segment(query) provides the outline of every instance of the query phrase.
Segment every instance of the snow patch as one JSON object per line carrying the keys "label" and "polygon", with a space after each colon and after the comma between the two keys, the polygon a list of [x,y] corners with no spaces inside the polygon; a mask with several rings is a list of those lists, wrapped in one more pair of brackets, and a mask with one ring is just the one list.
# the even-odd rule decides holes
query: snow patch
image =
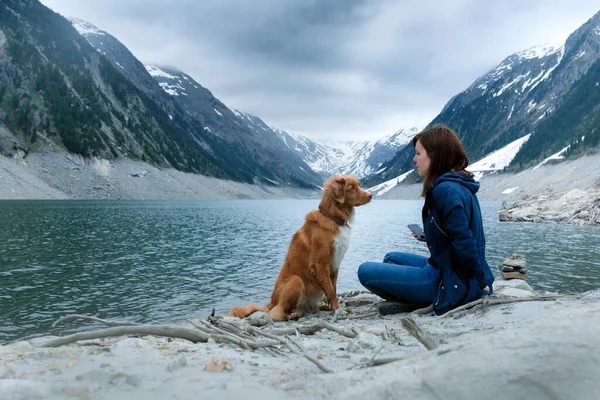
{"label": "snow patch", "polygon": [[503,86],[498,92],[493,95],[493,97],[497,97],[500,96],[508,89],[516,83],[525,78],[530,74],[529,70],[526,74],[517,76],[516,78]]}
{"label": "snow patch", "polygon": [[83,36],[90,35],[97,35],[102,36],[107,34],[98,28],[94,25],[88,22],[81,19],[75,18],[70,18],[69,20],[74,28],[78,31],[79,34]]}
{"label": "snow patch", "polygon": [[505,189],[501,194],[509,194],[513,192],[517,189],[518,189],[518,185],[517,187],[509,188]]}
{"label": "snow patch", "polygon": [[405,179],[410,173],[414,171],[414,168],[397,177],[377,185],[368,189],[366,189],[375,196],[379,196],[384,194],[392,189]]}
{"label": "snow patch", "polygon": [[549,161],[553,160],[557,160],[564,159],[563,153],[564,154],[570,147],[570,145],[565,147],[558,152],[552,155],[544,160],[539,164],[532,168],[532,170],[534,170],[540,167],[545,164]]}
{"label": "snow patch", "polygon": [[171,79],[178,79],[178,77],[168,73],[157,67],[150,65],[144,64],[144,66],[150,75],[154,77],[163,77]]}
{"label": "snow patch", "polygon": [[517,56],[523,59],[543,58],[558,52],[562,48],[554,45],[548,44],[541,44],[543,45],[538,45],[522,51],[516,53]]}
{"label": "snow patch", "polygon": [[173,96],[178,96],[182,94],[187,95],[182,87],[178,85],[173,85],[167,82],[160,82],[159,84],[164,91]]}
{"label": "snow patch", "polygon": [[518,152],[523,144],[530,138],[531,134],[528,134],[493,152],[466,168],[470,171],[474,173],[481,178],[484,172],[500,171],[507,167]]}
{"label": "snow patch", "polygon": [[515,104],[513,104],[511,108],[510,112],[507,118],[507,120],[511,120],[510,119],[514,110]]}
{"label": "snow patch", "polygon": [[584,50],[582,50],[576,54],[573,59],[575,60],[581,58],[584,54],[585,56],[586,51]]}
{"label": "snow patch", "polygon": [[540,79],[532,85],[530,91],[534,89],[539,83],[547,79],[553,71],[561,62],[564,56],[564,46],[559,49],[559,51],[560,51],[558,59],[556,63],[553,67],[549,68],[547,72],[543,75],[541,79]]}

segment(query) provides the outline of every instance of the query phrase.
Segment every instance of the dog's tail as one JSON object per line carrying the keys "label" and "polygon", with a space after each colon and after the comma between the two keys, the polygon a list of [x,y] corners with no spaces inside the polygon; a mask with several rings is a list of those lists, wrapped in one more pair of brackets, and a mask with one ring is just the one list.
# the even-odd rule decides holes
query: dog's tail
{"label": "dog's tail", "polygon": [[258,306],[260,305],[251,302],[249,306],[245,306],[235,307],[230,310],[227,316],[232,316],[240,318],[244,318],[248,316],[257,311],[262,311],[267,313],[270,311],[266,307]]}

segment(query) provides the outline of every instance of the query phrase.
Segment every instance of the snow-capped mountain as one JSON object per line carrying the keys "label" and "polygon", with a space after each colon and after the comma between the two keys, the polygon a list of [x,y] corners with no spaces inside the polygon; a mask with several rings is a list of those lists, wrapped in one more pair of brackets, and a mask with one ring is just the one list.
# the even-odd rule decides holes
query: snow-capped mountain
{"label": "snow-capped mountain", "polygon": [[[241,149],[256,148],[260,143],[255,159],[275,158],[295,169],[304,181],[316,182],[335,174],[352,174],[362,177],[375,173],[383,163],[392,158],[420,129],[414,128],[400,130],[379,140],[330,142],[313,140],[271,127],[258,117],[241,111],[231,109],[214,97],[212,93],[187,74],[174,68],[158,66],[140,63],[127,48],[114,37],[90,23],[79,19],[71,19],[71,23],[77,30],[97,51],[108,59],[130,80],[150,97],[161,104],[171,115],[176,107],[182,107],[187,115],[200,122],[205,132],[225,141],[236,143]],[[208,141],[203,140],[202,145],[206,148],[212,148]]]}
{"label": "snow-capped mountain", "polygon": [[77,30],[94,48],[114,65],[117,70],[158,105],[168,116],[170,120],[196,132],[193,136],[199,146],[233,170],[243,181],[258,182],[281,185],[286,184],[303,187],[313,187],[322,183],[322,177],[310,169],[296,153],[289,151],[276,134],[267,132],[258,133],[249,128],[224,104],[187,74],[175,69],[142,64],[123,44],[106,32],[85,21],[75,19],[70,21]]}
{"label": "snow-capped mountain", "polygon": [[[295,153],[314,171],[320,174],[324,179],[332,175],[351,174],[361,178],[376,172],[380,165],[394,156],[397,151],[409,142],[420,129],[418,128],[402,129],[395,133],[384,137],[378,140],[364,141],[333,141],[313,140],[297,134],[287,132],[270,126],[259,117],[237,110],[230,110],[239,118],[240,122],[256,133],[262,135],[268,135],[274,143],[281,141],[285,146],[287,150]],[[275,136],[280,140],[275,140]]]}
{"label": "snow-capped mountain", "polygon": [[[344,174],[352,174],[358,177],[363,177],[376,172],[380,165],[394,156],[396,152],[412,139],[419,130],[418,128],[402,129],[395,133],[378,140],[366,141],[341,141],[337,142],[312,140],[308,138],[272,127],[265,123],[261,118],[239,110],[231,109],[220,102],[213,101],[214,97],[209,91],[198,84],[188,75],[179,71],[149,65],[145,65],[146,70],[156,79],[165,92],[173,96],[177,96],[182,101],[189,104],[190,111],[206,125],[206,129],[218,135],[225,134],[222,127],[214,126],[214,117],[210,111],[203,113],[196,112],[204,104],[210,104],[215,114],[221,117],[232,113],[237,119],[236,123],[249,129],[252,133],[265,139],[287,157],[290,150],[302,159],[311,169],[325,178],[331,175]],[[204,118],[204,114],[209,114],[212,118]],[[280,141],[286,145],[282,149]]]}
{"label": "snow-capped mountain", "polygon": [[386,136],[378,140],[364,141],[326,141],[312,140],[305,137],[278,130],[277,131],[288,147],[298,153],[312,169],[323,174],[335,175],[340,174],[351,174],[361,178],[376,173],[382,164],[392,158],[398,150],[405,146],[420,131],[418,127],[408,129],[402,129],[391,135]]}
{"label": "snow-capped mountain", "polygon": [[[545,45],[518,52],[505,58],[498,66],[477,79],[466,89],[449,100],[440,113],[428,126],[438,123],[446,124],[458,133],[471,160],[478,160],[520,138],[531,135],[511,161],[510,169],[522,169],[532,166],[571,143],[571,151],[580,151],[584,148],[592,148],[600,131],[594,121],[598,121],[600,101],[596,97],[597,71],[600,67],[600,11],[569,36],[564,45],[556,47]],[[366,180],[372,185],[379,184],[396,178],[412,168],[411,160],[414,152],[410,145],[399,151],[393,159],[382,165],[382,171]],[[581,144],[581,137],[586,137],[585,143]]]}
{"label": "snow-capped mountain", "polygon": [[[485,174],[496,173],[502,171],[511,163],[515,156],[523,145],[529,139],[530,135],[527,135],[487,155],[475,163],[468,166],[467,170],[473,173],[476,180],[480,180]],[[367,189],[376,196],[382,196],[407,179],[416,169],[412,168],[400,175],[372,187]],[[555,158],[559,156],[555,154]]]}
{"label": "snow-capped mountain", "polygon": [[212,93],[198,84],[188,74],[168,68],[145,65],[146,70],[154,77],[165,92],[178,98],[194,116],[203,122],[205,128],[216,135],[226,135],[230,127],[225,127],[219,124],[222,117],[235,118],[234,122],[240,127],[246,128],[254,135],[266,141],[284,157],[293,159],[297,162],[300,160],[307,164],[309,168],[299,167],[305,170],[311,170],[319,174],[323,179],[335,174],[351,174],[361,177],[374,173],[381,164],[393,157],[396,152],[412,139],[419,130],[418,128],[402,129],[379,140],[367,141],[348,141],[332,142],[314,140],[269,126],[261,118],[239,110],[231,109],[213,97]]}
{"label": "snow-capped mountain", "polygon": [[509,143],[518,138],[534,132],[537,126],[555,112],[565,99],[565,95],[572,89],[573,85],[583,77],[600,57],[600,36],[596,31],[600,23],[600,13],[598,13],[568,37],[564,45],[557,47],[545,45],[518,52],[506,58],[495,68],[478,79],[464,91],[449,101],[432,123],[446,123],[459,133],[470,156],[476,159]]}

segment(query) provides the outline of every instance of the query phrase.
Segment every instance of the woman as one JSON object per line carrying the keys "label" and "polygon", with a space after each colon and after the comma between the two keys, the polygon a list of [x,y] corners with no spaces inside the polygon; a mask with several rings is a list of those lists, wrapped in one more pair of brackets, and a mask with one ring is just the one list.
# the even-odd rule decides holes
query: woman
{"label": "woman", "polygon": [[383,262],[366,262],[359,267],[358,276],[363,286],[388,301],[378,304],[378,310],[383,314],[412,311],[417,308],[433,304],[433,310],[438,315],[490,293],[494,277],[485,259],[485,240],[480,207],[476,195],[480,184],[473,179],[473,174],[465,170],[468,165],[468,158],[456,133],[446,126],[438,125],[416,135],[412,142],[416,152],[413,159],[420,175],[424,180],[421,196],[425,197],[422,217],[426,241],[431,254],[429,258],[408,253],[392,252],[385,256]]}

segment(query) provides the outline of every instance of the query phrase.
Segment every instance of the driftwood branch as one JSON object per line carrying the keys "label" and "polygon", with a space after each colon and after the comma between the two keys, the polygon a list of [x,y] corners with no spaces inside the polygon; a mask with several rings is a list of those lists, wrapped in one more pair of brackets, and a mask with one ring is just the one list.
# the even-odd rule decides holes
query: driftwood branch
{"label": "driftwood branch", "polygon": [[105,320],[90,316],[78,315],[77,313],[72,315],[68,315],[59,319],[52,324],[50,328],[55,328],[58,324],[66,320],[73,319],[84,319],[102,323],[109,326],[126,326],[141,325],[135,322],[123,321],[113,321]]}
{"label": "driftwood branch", "polygon": [[415,314],[420,315],[429,314],[433,312],[433,303],[432,305],[422,308],[412,311],[411,314]]}
{"label": "driftwood branch", "polygon": [[353,315],[341,316],[337,319],[340,320],[344,320],[349,319],[347,320],[356,319],[363,319],[368,318],[379,315],[377,311],[373,312],[371,312],[358,315]]}
{"label": "driftwood branch", "polygon": [[438,345],[435,340],[425,333],[410,316],[405,318],[401,318],[402,325],[407,331],[427,348],[427,350],[432,350],[438,347]]}
{"label": "driftwood branch", "polygon": [[185,339],[194,342],[207,342],[210,337],[216,342],[223,343],[227,342],[236,344],[245,349],[255,349],[274,346],[280,344],[277,342],[263,342],[245,339],[216,328],[206,329],[189,321],[188,322],[200,329],[194,329],[173,325],[150,325],[138,324],[130,322],[123,322],[109,321],[87,316],[77,315],[69,315],[58,320],[51,325],[54,327],[60,322],[69,319],[83,319],[90,320],[118,327],[85,332],[81,332],[48,341],[41,347],[56,347],[72,343],[83,340],[89,340],[102,338],[106,337],[128,335],[150,335]]}
{"label": "driftwood branch", "polygon": [[292,349],[291,345],[290,345],[286,343],[286,345],[290,350],[291,351],[299,355],[301,355],[308,360],[314,364],[325,373],[330,373],[335,372],[323,364],[314,357],[308,354],[304,348],[298,343],[288,336],[287,339],[294,344],[300,348],[300,351],[299,351]]}
{"label": "driftwood branch", "polygon": [[367,305],[372,305],[377,303],[378,301],[374,299],[370,298],[358,297],[360,298],[350,298],[344,301],[346,307],[357,307]]}
{"label": "driftwood branch", "polygon": [[51,340],[42,345],[41,347],[56,347],[76,342],[82,340],[88,340],[114,336],[129,335],[152,335],[186,339],[193,342],[207,342],[210,336],[207,334],[196,329],[185,328],[171,325],[135,325],[133,326],[124,326],[93,331],[75,333],[75,334]]}
{"label": "driftwood branch", "polygon": [[321,330],[326,329],[330,330],[348,338],[352,338],[356,337],[356,333],[351,331],[346,331],[331,324],[325,321],[321,321],[315,324],[288,328],[266,329],[265,328],[264,332],[274,335],[290,335],[298,332],[305,335],[311,335]]}
{"label": "driftwood branch", "polygon": [[454,309],[449,311],[441,316],[439,318],[446,318],[450,316],[454,315],[464,310],[470,309],[476,306],[481,305],[485,307],[492,305],[496,305],[514,303],[520,302],[541,301],[553,301],[568,298],[573,298],[578,296],[552,295],[543,295],[539,296],[534,296],[522,298],[495,298],[488,296],[463,305]]}
{"label": "driftwood branch", "polygon": [[[288,348],[292,352],[298,355],[302,356],[314,364],[320,369],[324,372],[329,373],[333,372],[332,370],[324,365],[315,358],[309,355],[305,352],[304,348],[287,336],[288,342],[283,338],[279,337],[274,334],[262,331],[254,327],[250,326],[249,329],[255,334],[264,336],[273,340],[277,341]],[[301,349],[301,351],[294,349],[290,343],[291,342]]]}

